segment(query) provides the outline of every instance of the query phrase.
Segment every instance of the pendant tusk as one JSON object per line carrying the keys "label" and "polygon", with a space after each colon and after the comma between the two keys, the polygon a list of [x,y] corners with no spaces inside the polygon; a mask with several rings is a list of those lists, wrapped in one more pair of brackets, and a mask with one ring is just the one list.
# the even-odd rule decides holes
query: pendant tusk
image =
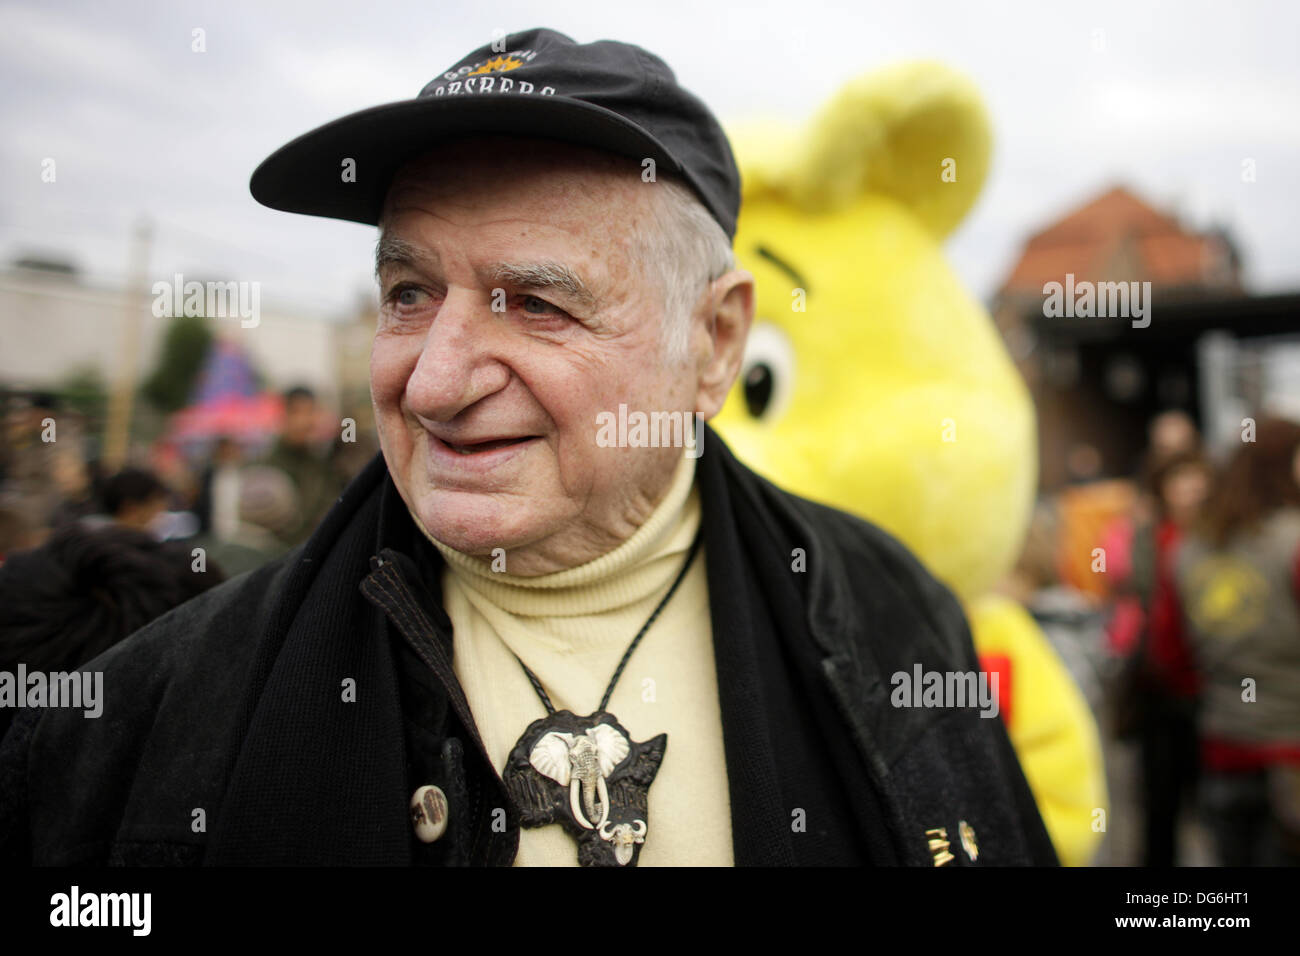
{"label": "pendant tusk", "polygon": [[601,805],[601,810],[600,825],[604,825],[608,819],[610,808],[610,803],[607,785],[603,775],[597,779],[597,790]]}
{"label": "pendant tusk", "polygon": [[586,829],[596,829],[586,818],[582,810],[580,800],[580,793],[581,781],[576,774],[571,778],[570,793],[570,797],[571,811],[576,821],[580,825]]}

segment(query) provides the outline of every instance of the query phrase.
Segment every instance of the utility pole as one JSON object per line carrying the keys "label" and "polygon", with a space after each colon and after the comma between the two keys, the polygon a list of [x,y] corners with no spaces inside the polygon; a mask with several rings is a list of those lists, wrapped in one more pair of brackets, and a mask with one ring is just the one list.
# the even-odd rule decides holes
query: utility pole
{"label": "utility pole", "polygon": [[141,323],[147,306],[148,273],[153,235],[153,225],[147,217],[140,217],[134,229],[128,284],[124,294],[119,357],[109,405],[103,461],[109,473],[120,469],[126,462],[129,450],[132,413],[136,385]]}

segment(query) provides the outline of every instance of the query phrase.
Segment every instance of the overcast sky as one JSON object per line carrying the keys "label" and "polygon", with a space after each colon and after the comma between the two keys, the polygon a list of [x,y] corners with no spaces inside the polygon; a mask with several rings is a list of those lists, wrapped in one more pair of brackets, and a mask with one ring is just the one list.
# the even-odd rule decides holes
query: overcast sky
{"label": "overcast sky", "polygon": [[[606,37],[635,42],[662,56],[726,124],[763,112],[804,120],[849,78],[898,59],[937,58],[968,73],[982,90],[996,128],[993,170],[980,201],[946,248],[959,273],[986,302],[1009,270],[1026,235],[1115,183],[1123,183],[1201,226],[1220,221],[1238,238],[1253,291],[1300,290],[1300,72],[1296,50],[1300,4],[1285,2],[889,3],[804,1],[745,5],[699,0],[541,2],[338,2],[60,2],[4,2],[0,7],[0,177],[0,262],[31,253],[69,257],[96,281],[120,285],[128,271],[131,224],[146,215],[157,225],[149,274],[261,281],[264,306],[326,317],[342,315],[370,285],[373,228],[274,212],[250,199],[247,178],[260,160],[291,137],[355,109],[412,96],[433,76],[500,31],[548,25],[584,42]],[[1242,160],[1255,159],[1257,182],[1242,183]],[[56,160],[56,183],[40,181],[45,158]],[[206,33],[206,53],[190,50],[195,27]]]}

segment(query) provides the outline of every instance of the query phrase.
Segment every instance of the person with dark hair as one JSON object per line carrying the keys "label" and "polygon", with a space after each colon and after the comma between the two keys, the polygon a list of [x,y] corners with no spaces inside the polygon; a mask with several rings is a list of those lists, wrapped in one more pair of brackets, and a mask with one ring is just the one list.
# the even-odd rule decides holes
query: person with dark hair
{"label": "person with dark hair", "polygon": [[1196,705],[1200,689],[1199,678],[1186,636],[1174,581],[1174,561],[1180,541],[1196,521],[1211,480],[1210,465],[1190,443],[1184,450],[1164,453],[1154,443],[1145,478],[1154,513],[1151,521],[1141,523],[1134,531],[1131,586],[1141,602],[1144,624],[1132,666],[1131,703],[1140,752],[1144,866],[1169,867],[1176,863],[1178,823],[1190,805],[1196,781]]}
{"label": "person with dark hair", "polygon": [[168,490],[161,480],[149,470],[127,466],[105,481],[101,493],[105,513],[117,524],[140,531],[148,531],[156,519],[166,510],[168,501]]}
{"label": "person with dark hair", "polygon": [[[21,662],[31,671],[64,671],[77,669],[163,613],[224,580],[224,571],[210,562],[203,571],[195,571],[188,549],[166,544],[141,531],[127,527],[70,525],[54,533],[43,546],[11,555],[0,568],[0,671],[12,671]],[[16,711],[0,707],[0,737]]]}
{"label": "person with dark hair", "polygon": [[1229,462],[1209,499],[1199,533],[1188,540],[1177,560],[1177,585],[1205,686],[1200,715],[1200,753],[1203,771],[1202,802],[1221,865],[1300,864],[1300,424],[1278,419],[1260,419],[1253,441],[1245,441]]}
{"label": "person with dark hair", "polygon": [[283,530],[282,539],[286,545],[293,546],[306,540],[341,492],[344,485],[338,478],[317,441],[321,410],[314,392],[306,386],[297,385],[284,392],[285,417],[282,433],[271,451],[261,463],[281,470],[294,482],[301,513],[293,525]]}

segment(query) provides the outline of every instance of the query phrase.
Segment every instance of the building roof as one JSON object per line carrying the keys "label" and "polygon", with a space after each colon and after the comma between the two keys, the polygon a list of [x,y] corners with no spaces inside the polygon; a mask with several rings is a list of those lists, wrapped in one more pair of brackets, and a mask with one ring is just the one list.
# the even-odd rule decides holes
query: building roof
{"label": "building roof", "polygon": [[1155,287],[1178,288],[1238,289],[1240,285],[1236,255],[1228,239],[1218,231],[1199,233],[1186,229],[1175,217],[1157,210],[1125,188],[1116,186],[1030,237],[999,295],[1041,295],[1045,282],[1060,281],[1070,272],[1079,280],[1102,281],[1151,281]]}

